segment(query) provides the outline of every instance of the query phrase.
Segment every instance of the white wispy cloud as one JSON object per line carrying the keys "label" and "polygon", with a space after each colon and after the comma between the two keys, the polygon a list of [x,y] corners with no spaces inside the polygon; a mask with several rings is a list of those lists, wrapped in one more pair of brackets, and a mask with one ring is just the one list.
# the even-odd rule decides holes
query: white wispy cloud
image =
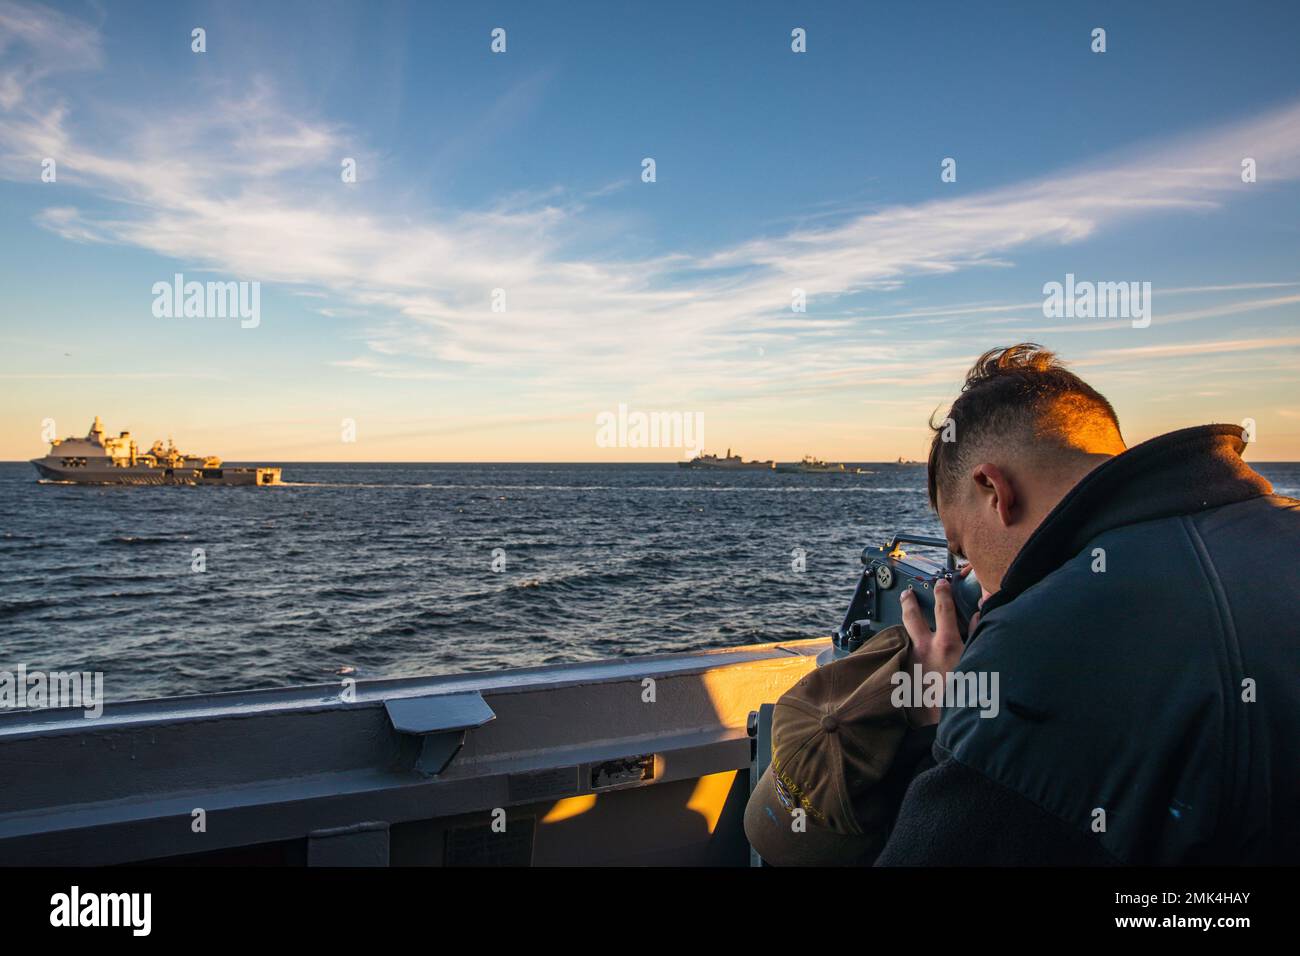
{"label": "white wispy cloud", "polygon": [[1095,352],[1087,359],[1076,364],[1083,365],[1101,365],[1126,360],[1146,361],[1152,359],[1181,357],[1195,355],[1213,355],[1262,350],[1272,350],[1300,346],[1300,336],[1277,336],[1242,339],[1225,339],[1209,341],[1108,349]]}
{"label": "white wispy cloud", "polygon": [[23,108],[27,92],[57,73],[96,69],[103,62],[98,32],[91,24],[51,9],[15,2],[0,5],[0,109],[8,112]]}

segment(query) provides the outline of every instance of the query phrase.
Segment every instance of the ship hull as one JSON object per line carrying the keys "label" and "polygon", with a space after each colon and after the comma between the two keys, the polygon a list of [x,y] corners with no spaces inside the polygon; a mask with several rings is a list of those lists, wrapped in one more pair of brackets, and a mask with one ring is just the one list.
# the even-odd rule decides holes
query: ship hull
{"label": "ship hull", "polygon": [[770,462],[759,462],[736,464],[702,463],[691,461],[693,462],[678,462],[678,466],[686,468],[717,470],[747,470],[772,471],[776,467]]}
{"label": "ship hull", "polygon": [[51,459],[38,459],[31,462],[42,480],[90,485],[206,485],[239,486],[271,485],[280,483],[280,469],[259,467],[231,467],[203,468],[185,467],[171,468],[140,465],[123,467],[108,465],[69,466]]}

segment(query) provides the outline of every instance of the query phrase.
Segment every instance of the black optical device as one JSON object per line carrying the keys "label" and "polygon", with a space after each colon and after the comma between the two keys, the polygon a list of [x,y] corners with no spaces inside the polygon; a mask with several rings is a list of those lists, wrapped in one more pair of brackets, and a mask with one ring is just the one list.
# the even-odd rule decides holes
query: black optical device
{"label": "black optical device", "polygon": [[[832,635],[834,658],[852,653],[878,631],[903,622],[900,596],[908,590],[913,591],[930,627],[934,628],[935,583],[944,578],[950,581],[962,639],[966,639],[969,620],[978,609],[982,590],[972,571],[958,578],[956,562],[944,539],[898,532],[883,548],[865,547],[862,553],[863,572],[841,626]],[[901,549],[903,544],[943,549],[947,557],[941,565],[923,555],[909,554]]]}

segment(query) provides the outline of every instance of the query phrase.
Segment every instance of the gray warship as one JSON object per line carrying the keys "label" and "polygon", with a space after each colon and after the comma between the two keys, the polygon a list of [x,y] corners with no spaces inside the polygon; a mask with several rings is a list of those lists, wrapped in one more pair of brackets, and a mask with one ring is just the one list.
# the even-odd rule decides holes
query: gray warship
{"label": "gray warship", "polygon": [[188,455],[176,449],[169,438],[165,447],[160,439],[143,455],[128,431],[121,432],[117,438],[106,437],[100,417],[96,416],[89,432],[84,438],[54,439],[46,457],[31,460],[42,480],[83,484],[142,485],[271,485],[280,483],[280,469],[275,467],[226,467],[218,457]]}
{"label": "gray warship", "polygon": [[778,464],[775,469],[780,472],[793,473],[818,474],[827,473],[842,474],[847,472],[844,464],[828,462],[810,455],[805,455],[799,463],[784,464]]}
{"label": "gray warship", "polygon": [[701,454],[688,461],[679,461],[678,466],[684,468],[707,468],[727,470],[773,470],[777,467],[773,460],[755,461],[744,461],[740,455],[732,455],[729,447],[726,456],[722,457],[707,453]]}

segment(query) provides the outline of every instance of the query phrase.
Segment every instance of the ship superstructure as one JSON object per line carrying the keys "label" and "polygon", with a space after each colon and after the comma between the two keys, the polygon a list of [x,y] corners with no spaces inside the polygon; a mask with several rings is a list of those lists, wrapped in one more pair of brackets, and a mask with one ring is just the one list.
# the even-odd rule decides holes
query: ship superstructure
{"label": "ship superstructure", "polygon": [[703,453],[688,461],[678,462],[680,467],[689,468],[707,468],[731,470],[773,470],[776,466],[773,460],[757,461],[744,461],[740,455],[732,455],[729,447],[726,456],[722,457],[713,454]]}

